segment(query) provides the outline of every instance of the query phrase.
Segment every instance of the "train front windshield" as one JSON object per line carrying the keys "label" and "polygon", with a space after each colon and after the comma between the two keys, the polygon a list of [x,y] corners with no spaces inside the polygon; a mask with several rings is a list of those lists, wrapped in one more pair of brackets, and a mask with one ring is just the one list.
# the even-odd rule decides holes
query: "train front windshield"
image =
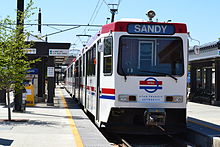
{"label": "train front windshield", "polygon": [[141,37],[121,36],[119,44],[119,56],[118,73],[123,76],[160,76],[169,75],[182,76],[184,73],[184,67],[183,46],[182,39],[178,37]]}

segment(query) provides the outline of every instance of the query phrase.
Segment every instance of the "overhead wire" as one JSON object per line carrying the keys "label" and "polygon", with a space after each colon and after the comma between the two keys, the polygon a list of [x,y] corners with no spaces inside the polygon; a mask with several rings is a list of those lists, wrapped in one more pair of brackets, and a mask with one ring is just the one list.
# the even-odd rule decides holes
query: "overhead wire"
{"label": "overhead wire", "polygon": [[[97,2],[95,9],[94,9],[93,13],[89,21],[88,24],[92,24],[97,16],[98,13],[102,5],[103,1],[101,2],[101,4],[100,4],[100,0]],[[84,31],[83,31],[84,34],[88,33],[86,32],[87,27],[85,27]],[[97,9],[97,8],[99,8]],[[99,4],[100,4],[100,5]],[[99,6],[99,7],[98,7]],[[91,28],[91,27],[90,28]]]}
{"label": "overhead wire", "polygon": [[[97,11],[96,12],[96,13],[91,23],[92,24],[93,24],[101,8],[103,3],[103,1],[102,1]],[[91,27],[90,26],[90,28],[91,28]]]}
{"label": "overhead wire", "polygon": [[48,25],[47,27],[57,30],[62,30],[55,27],[50,26]]}
{"label": "overhead wire", "polygon": [[110,10],[111,9],[108,3],[104,0],[103,1],[107,6],[109,9]]}
{"label": "overhead wire", "polygon": [[121,3],[122,0],[118,0],[117,10],[118,8],[119,10],[119,7]]}
{"label": "overhead wire", "polygon": [[[88,25],[92,24],[97,16],[98,13],[103,3],[103,0],[100,5],[100,0],[98,0],[97,5],[96,3],[95,9],[94,9],[92,14],[89,20]],[[86,26],[82,32],[82,34],[86,34],[88,32],[86,30],[88,26]],[[83,44],[80,37],[77,37],[77,39],[75,42],[75,45],[77,41],[79,41]],[[91,29],[91,26],[90,27]]]}
{"label": "overhead wire", "polygon": [[[108,8],[109,12],[110,10],[111,9],[109,5],[106,1],[107,0],[102,0],[101,4],[100,1],[101,0],[98,0],[97,5],[96,3],[95,9],[94,9],[92,14],[88,22],[88,25],[91,24],[93,24],[101,8],[103,4],[104,2],[105,4]],[[85,30],[89,30],[91,27],[91,26],[86,26],[82,32],[82,34],[86,34],[88,32]],[[118,10],[121,3],[122,0],[118,0],[117,8]],[[78,39],[75,41],[75,44],[78,44],[76,43],[77,41],[80,42],[78,41],[82,42],[80,38],[79,37],[75,37]]]}
{"label": "overhead wire", "polygon": [[100,0],[97,2],[97,3],[95,8],[89,21],[88,24],[90,23],[94,15],[96,10],[98,7]]}
{"label": "overhead wire", "polygon": [[[100,0],[98,0],[97,4],[96,5],[94,10],[93,11],[92,15],[89,20],[88,25],[92,19],[99,4]],[[78,44],[78,42],[81,42],[82,43],[81,39],[79,38],[81,37],[77,37],[75,35],[74,40],[76,38],[76,42],[75,40],[74,44]],[[82,32],[82,34],[85,34],[86,32],[86,26]]]}

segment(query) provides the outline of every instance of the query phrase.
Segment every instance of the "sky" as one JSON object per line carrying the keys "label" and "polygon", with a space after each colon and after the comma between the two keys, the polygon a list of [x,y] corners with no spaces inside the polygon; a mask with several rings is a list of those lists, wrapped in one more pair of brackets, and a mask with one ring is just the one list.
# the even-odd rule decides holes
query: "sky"
{"label": "sky", "polygon": [[[103,25],[107,23],[107,17],[111,18],[111,14],[109,10],[112,6],[107,4],[119,4],[118,8],[118,12],[115,16],[115,20],[119,20],[123,18],[134,18],[147,20],[146,13],[149,10],[153,10],[157,13],[154,19],[155,22],[157,18],[159,22],[166,22],[168,19],[175,23],[186,23],[187,25],[188,32],[190,32],[191,37],[199,41],[201,45],[210,42],[216,41],[220,36],[220,21],[219,17],[220,11],[219,7],[220,1],[218,0],[170,0],[97,0],[33,0],[34,5],[37,9],[32,12],[36,13],[31,17],[32,23],[37,23],[37,17],[38,9],[41,8],[42,14],[42,24],[74,24],[85,25],[90,24]],[[80,27],[72,30],[48,36],[48,42],[64,42],[72,44],[71,48],[82,48],[82,44],[89,38],[85,37],[78,37],[75,35],[93,35],[101,29],[97,27]],[[4,19],[6,16],[10,16],[12,19],[16,19],[16,14],[17,0],[1,0],[0,11],[0,20]],[[57,27],[53,28],[45,26],[46,27],[42,27],[42,36],[66,29],[67,29],[72,27]],[[26,28],[35,34],[39,34],[37,30],[37,26],[27,26]],[[193,40],[189,42],[191,46],[199,43]],[[29,0],[25,0],[25,5],[27,4]]]}

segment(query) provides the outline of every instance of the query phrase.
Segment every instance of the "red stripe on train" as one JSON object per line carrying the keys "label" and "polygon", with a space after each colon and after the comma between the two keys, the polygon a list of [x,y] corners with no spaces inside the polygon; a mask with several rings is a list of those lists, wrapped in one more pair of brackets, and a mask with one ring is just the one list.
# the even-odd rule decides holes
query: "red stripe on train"
{"label": "red stripe on train", "polygon": [[102,88],[102,93],[107,94],[115,94],[115,89]]}
{"label": "red stripe on train", "polygon": [[90,87],[91,89],[91,91],[95,91],[95,87]]}

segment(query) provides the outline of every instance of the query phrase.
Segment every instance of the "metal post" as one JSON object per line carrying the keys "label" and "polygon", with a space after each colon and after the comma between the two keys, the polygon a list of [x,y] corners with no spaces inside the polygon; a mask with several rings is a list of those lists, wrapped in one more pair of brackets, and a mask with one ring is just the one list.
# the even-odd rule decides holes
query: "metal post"
{"label": "metal post", "polygon": [[54,61],[54,57],[49,56],[48,59],[47,75],[48,84],[47,88],[48,86],[48,94],[47,105],[49,106],[53,106],[54,104],[54,99],[53,99],[55,91],[55,73],[54,68],[55,66]]}
{"label": "metal post", "polygon": [[206,68],[206,82],[205,89],[206,89],[211,92],[212,90],[212,68]]}
{"label": "metal post", "polygon": [[200,69],[200,73],[199,74],[200,78],[198,87],[196,88],[205,88],[203,86],[205,85],[202,83],[204,83],[203,79],[204,81],[203,76],[203,72],[204,74],[203,69],[202,67],[198,68]]}
{"label": "metal post", "polygon": [[57,72],[56,75],[56,80],[58,86],[59,84],[59,78],[60,72]]}
{"label": "metal post", "polygon": [[6,105],[6,90],[0,90],[0,105]]}
{"label": "metal post", "polygon": [[114,22],[114,19],[116,12],[119,10],[113,7],[116,6],[118,6],[118,4],[107,4],[110,5],[114,8],[110,9],[111,15],[112,13],[111,22]]}
{"label": "metal post", "polygon": [[44,78],[43,77],[45,76],[44,71],[44,61],[43,58],[41,62],[39,62],[38,67],[38,99],[40,102],[43,98],[43,93],[44,95],[43,91],[43,88],[46,88],[43,86],[43,82]]}
{"label": "metal post", "polygon": [[190,90],[191,94],[193,94],[197,91],[196,90],[197,81],[196,76],[197,78],[196,73],[196,65],[192,64],[191,63],[190,74]]}
{"label": "metal post", "polygon": [[115,15],[117,11],[117,9],[110,9],[111,15],[112,13],[111,22],[114,22]]}
{"label": "metal post", "polygon": [[43,73],[42,73],[44,76],[42,76],[42,88],[43,92],[42,90],[43,94],[43,98],[46,99],[45,94],[45,83],[46,77],[45,77],[46,70],[46,66],[45,62],[46,64],[46,59],[44,58],[42,59]]}
{"label": "metal post", "polygon": [[215,63],[215,96],[216,100],[215,104],[218,105],[220,105],[220,75],[219,77],[220,73],[220,60],[216,60]]}

